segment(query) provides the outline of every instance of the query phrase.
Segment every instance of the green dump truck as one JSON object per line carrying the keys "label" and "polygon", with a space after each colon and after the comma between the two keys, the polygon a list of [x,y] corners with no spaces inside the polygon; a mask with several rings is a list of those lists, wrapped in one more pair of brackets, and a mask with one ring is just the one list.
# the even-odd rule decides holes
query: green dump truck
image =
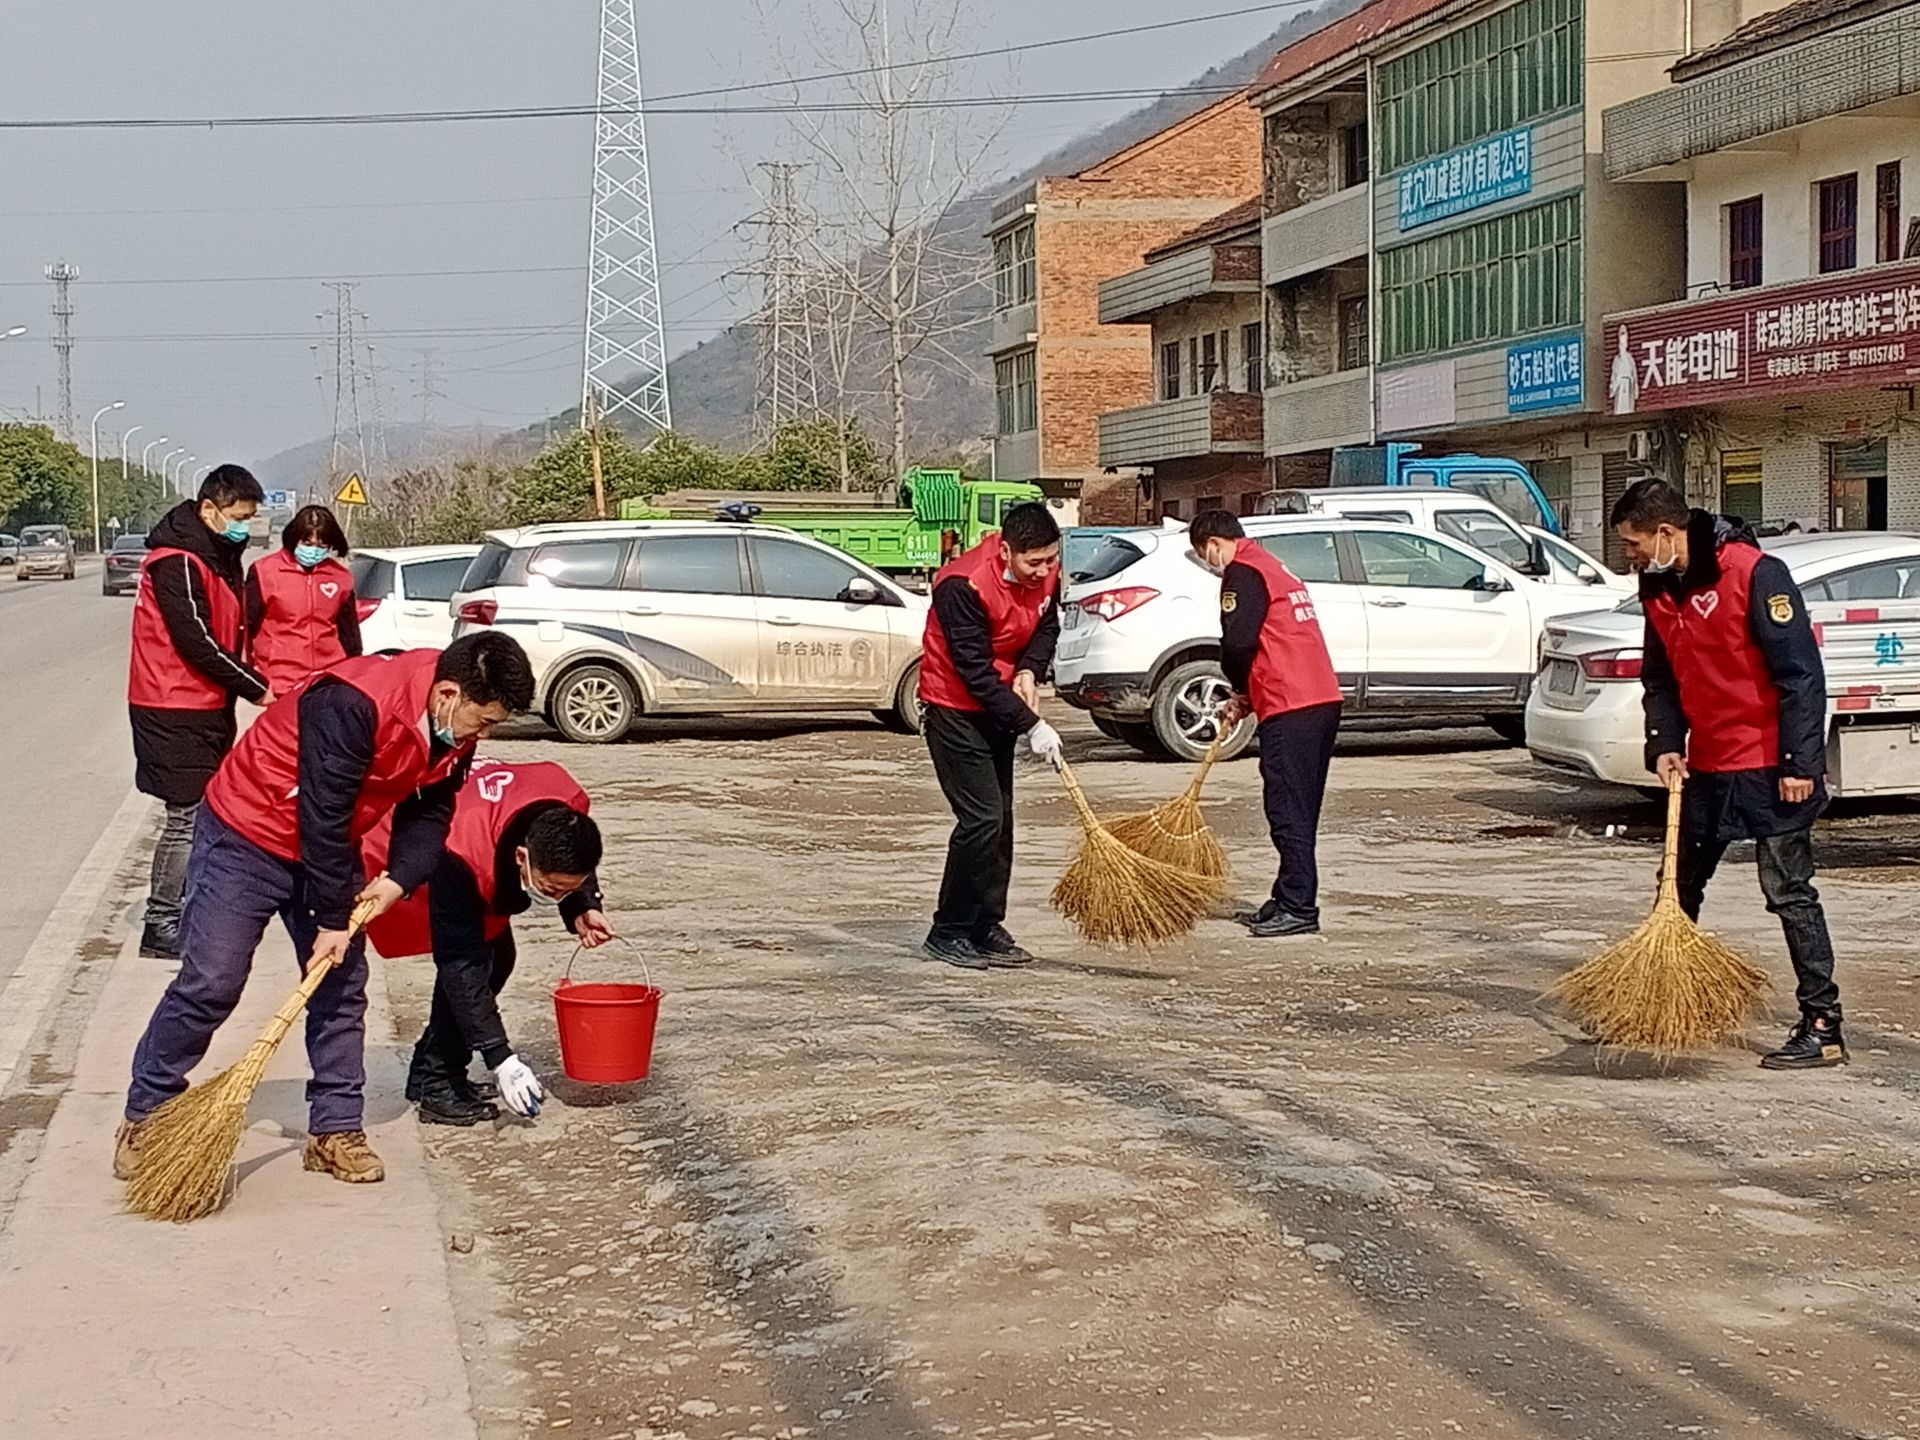
{"label": "green dump truck", "polygon": [[636,499],[621,503],[622,519],[675,519],[716,518],[723,521],[774,525],[816,538],[883,572],[894,574],[931,573],[952,554],[970,547],[999,526],[1004,513],[1014,505],[1043,498],[1039,487],[1025,482],[965,481],[958,470],[914,469],[903,479],[899,506],[841,506],[804,508],[804,495],[758,493],[703,511],[664,509]]}

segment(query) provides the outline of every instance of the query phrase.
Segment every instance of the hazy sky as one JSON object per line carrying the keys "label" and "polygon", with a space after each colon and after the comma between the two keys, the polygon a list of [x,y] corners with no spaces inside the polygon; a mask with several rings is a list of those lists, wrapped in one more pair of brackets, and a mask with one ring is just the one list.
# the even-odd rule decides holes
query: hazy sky
{"label": "hazy sky", "polygon": [[[421,418],[423,353],[430,350],[441,423],[527,424],[577,400],[592,122],[574,118],[426,126],[0,132],[0,331],[24,322],[28,336],[0,342],[0,415],[54,412],[56,376],[44,265],[61,257],[78,267],[74,402],[82,435],[94,408],[120,398],[128,407],[102,419],[103,449],[122,426],[145,425],[133,447],[167,433],[208,461],[255,461],[330,430],[332,407],[316,380],[318,315],[332,305],[321,279],[358,280],[388,417]],[[19,0],[0,7],[0,119],[243,115],[592,103],[599,0],[191,0],[100,0],[56,6]],[[780,145],[785,126],[776,118],[659,115],[648,122],[670,353],[678,353],[721,329],[750,303],[742,285],[725,277],[744,257],[739,222],[757,207],[741,168]],[[749,0],[642,3],[644,81],[652,95],[780,77],[813,61],[807,5],[776,0],[767,26]],[[1022,93],[1175,86],[1271,32],[1292,9],[1022,55],[1010,82]],[[971,0],[973,49],[1158,22],[1180,12],[1159,0]],[[1130,102],[1021,107],[1005,131],[1001,169],[1011,170],[1134,105]],[[1189,0],[1198,14],[1241,9],[1255,0]],[[398,277],[392,272],[514,271]]]}

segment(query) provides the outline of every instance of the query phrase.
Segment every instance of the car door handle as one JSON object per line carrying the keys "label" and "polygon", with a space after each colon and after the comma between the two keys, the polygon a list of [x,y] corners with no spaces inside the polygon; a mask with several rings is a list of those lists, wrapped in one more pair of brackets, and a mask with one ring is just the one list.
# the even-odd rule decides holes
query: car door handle
{"label": "car door handle", "polygon": [[1405,608],[1407,604],[1405,600],[1394,598],[1380,598],[1367,602],[1375,608]]}
{"label": "car door handle", "polygon": [[404,608],[404,613],[410,617],[427,618],[433,617],[436,613],[432,607],[427,605],[410,605]]}
{"label": "car door handle", "polygon": [[798,626],[801,622],[793,617],[782,615],[775,615],[768,618],[768,623],[776,626],[789,627]]}
{"label": "car door handle", "polygon": [[656,607],[639,605],[625,607],[624,613],[632,616],[643,617],[658,617],[662,612]]}

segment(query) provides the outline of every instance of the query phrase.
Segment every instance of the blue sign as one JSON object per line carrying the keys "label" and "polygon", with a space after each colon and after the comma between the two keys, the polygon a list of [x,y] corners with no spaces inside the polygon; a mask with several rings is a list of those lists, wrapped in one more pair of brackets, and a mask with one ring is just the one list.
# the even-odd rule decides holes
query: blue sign
{"label": "blue sign", "polygon": [[1523,126],[1415,164],[1399,176],[1398,221],[1402,232],[1525,194],[1532,190],[1532,131]]}
{"label": "blue sign", "polygon": [[1507,401],[1509,413],[1516,414],[1580,404],[1584,397],[1584,336],[1579,332],[1573,332],[1510,346],[1507,351]]}
{"label": "blue sign", "polygon": [[280,489],[265,491],[265,503],[268,509],[293,508],[298,495],[294,490]]}

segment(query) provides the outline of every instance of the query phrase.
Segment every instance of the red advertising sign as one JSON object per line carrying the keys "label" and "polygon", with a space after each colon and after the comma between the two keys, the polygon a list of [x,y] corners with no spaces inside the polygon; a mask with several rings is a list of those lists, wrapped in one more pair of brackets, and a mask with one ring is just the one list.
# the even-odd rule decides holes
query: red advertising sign
{"label": "red advertising sign", "polygon": [[1920,264],[1889,265],[1613,316],[1604,324],[1604,352],[1609,412],[1622,415],[1791,393],[1910,382],[1920,370]]}

